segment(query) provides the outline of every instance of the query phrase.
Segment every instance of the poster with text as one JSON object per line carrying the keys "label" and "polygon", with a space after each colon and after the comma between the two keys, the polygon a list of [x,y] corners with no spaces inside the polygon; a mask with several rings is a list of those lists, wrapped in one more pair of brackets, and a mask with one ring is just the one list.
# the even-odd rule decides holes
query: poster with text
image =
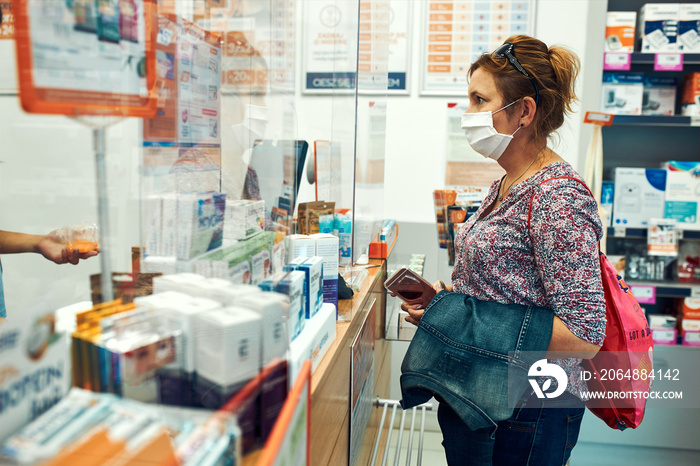
{"label": "poster with text", "polygon": [[358,1],[348,1],[319,0],[304,3],[303,30],[304,30],[303,53],[302,89],[304,93],[328,93],[345,90],[349,92],[354,91],[356,84],[358,9]]}
{"label": "poster with text", "polygon": [[412,38],[412,20],[413,2],[404,1],[402,2],[390,2],[389,46],[388,83],[388,89],[389,93],[404,94],[409,94],[409,83],[410,57],[411,53],[410,46]]}
{"label": "poster with text", "polygon": [[423,4],[421,69],[421,95],[467,95],[467,72],[471,63],[475,61],[481,54],[492,51],[513,34],[533,34],[535,15],[535,0],[501,1],[479,0],[426,0]]}

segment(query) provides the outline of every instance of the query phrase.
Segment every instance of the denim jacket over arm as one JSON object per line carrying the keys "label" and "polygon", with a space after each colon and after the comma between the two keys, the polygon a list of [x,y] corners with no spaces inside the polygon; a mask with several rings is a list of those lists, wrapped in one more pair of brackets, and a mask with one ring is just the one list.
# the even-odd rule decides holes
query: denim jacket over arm
{"label": "denim jacket over arm", "polygon": [[510,418],[513,412],[513,396],[520,397],[528,387],[527,370],[536,360],[544,358],[551,339],[554,312],[544,308],[514,304],[509,305],[479,300],[464,294],[441,291],[427,307],[402,363],[401,372],[402,408],[408,409],[428,401],[433,396],[450,406],[470,429],[495,428],[498,421]]}

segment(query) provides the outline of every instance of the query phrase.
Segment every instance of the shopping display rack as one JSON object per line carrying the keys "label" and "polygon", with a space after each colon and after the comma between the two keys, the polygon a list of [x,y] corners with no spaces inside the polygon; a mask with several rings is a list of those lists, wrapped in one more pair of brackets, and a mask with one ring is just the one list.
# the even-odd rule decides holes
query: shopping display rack
{"label": "shopping display rack", "polygon": [[[401,414],[400,427],[398,431],[398,439],[394,448],[393,465],[398,466],[402,452],[402,444],[407,410],[402,410],[399,401],[380,398],[376,400],[376,406],[383,408],[381,419],[374,446],[371,460],[369,464],[373,466],[377,465],[379,449],[384,432],[388,408],[392,406],[391,415],[391,419],[386,428],[387,432],[381,462],[381,466],[387,466],[392,447],[391,441],[394,430],[394,424],[397,410],[401,409]],[[422,464],[423,441],[424,437],[425,419],[426,410],[434,410],[432,403],[425,403],[411,409],[411,421],[406,452],[406,466],[410,466],[412,458],[416,416],[418,411],[420,411],[420,426],[418,436],[417,466]]]}

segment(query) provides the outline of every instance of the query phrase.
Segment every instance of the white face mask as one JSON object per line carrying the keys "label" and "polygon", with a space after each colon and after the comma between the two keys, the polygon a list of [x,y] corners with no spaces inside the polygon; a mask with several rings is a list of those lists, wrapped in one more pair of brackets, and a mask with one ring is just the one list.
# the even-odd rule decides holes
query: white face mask
{"label": "white face mask", "polygon": [[519,126],[511,135],[498,133],[493,125],[493,115],[516,103],[515,101],[494,112],[463,113],[460,127],[464,130],[468,142],[473,149],[485,157],[495,160],[499,159],[513,138],[514,134],[522,127]]}

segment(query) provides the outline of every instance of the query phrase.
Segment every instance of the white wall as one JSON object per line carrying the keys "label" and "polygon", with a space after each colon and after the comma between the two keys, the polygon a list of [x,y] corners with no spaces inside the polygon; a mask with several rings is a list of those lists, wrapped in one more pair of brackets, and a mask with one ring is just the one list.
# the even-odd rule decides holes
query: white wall
{"label": "white wall", "polygon": [[[385,190],[385,217],[405,222],[434,222],[434,210],[432,202],[432,190],[444,187],[445,169],[444,141],[446,122],[446,102],[464,101],[465,97],[419,97],[420,51],[420,41],[421,1],[414,4],[414,22],[412,50],[411,96],[389,96]],[[580,107],[587,110],[597,109],[602,62],[606,1],[570,0],[538,0],[535,36],[549,45],[558,44],[566,45],[580,56],[582,63],[582,71],[577,87],[582,100]],[[569,118],[560,132],[560,142],[554,149],[578,170],[583,170],[583,159],[591,131],[581,124],[583,113],[579,112]]]}

